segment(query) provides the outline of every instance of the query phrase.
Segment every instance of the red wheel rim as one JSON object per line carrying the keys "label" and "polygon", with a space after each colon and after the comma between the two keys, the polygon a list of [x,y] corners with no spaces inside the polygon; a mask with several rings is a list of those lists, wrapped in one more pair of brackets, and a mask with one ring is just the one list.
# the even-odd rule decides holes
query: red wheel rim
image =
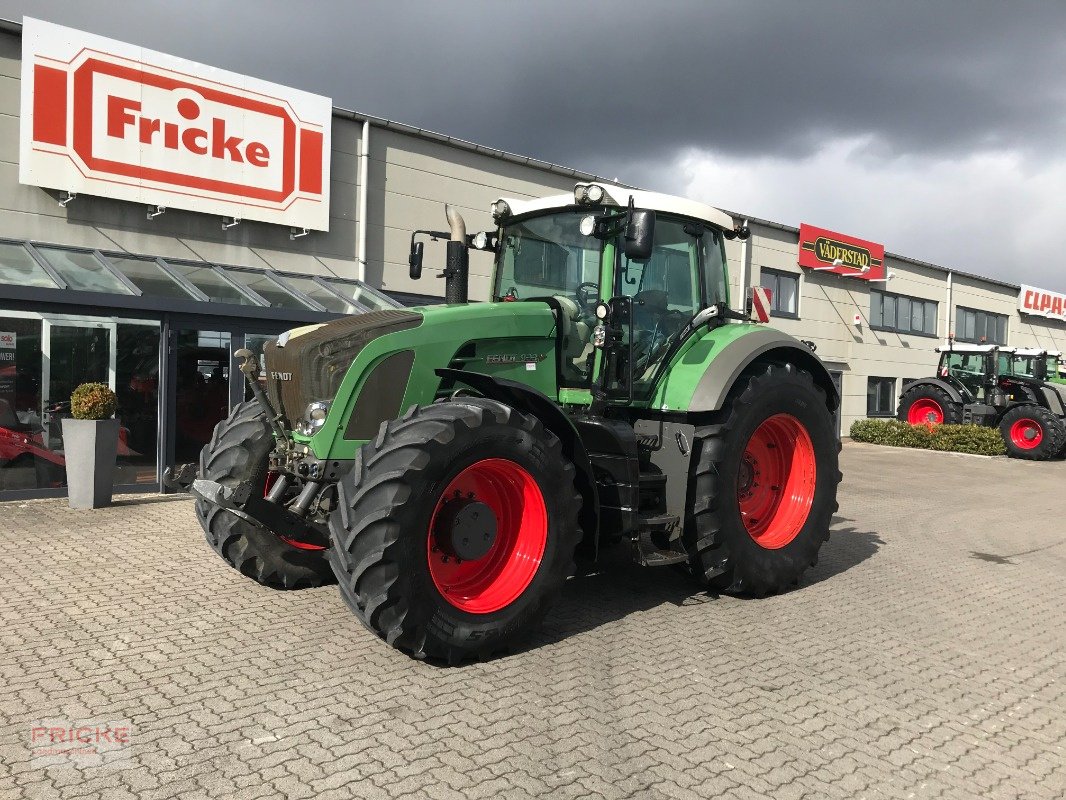
{"label": "red wheel rim", "polygon": [[1027,450],[1034,449],[1040,445],[1043,437],[1043,430],[1038,422],[1030,418],[1022,418],[1012,424],[1009,434],[1012,442],[1016,447]]}
{"label": "red wheel rim", "polygon": [[[507,459],[493,458],[474,463],[455,476],[441,494],[431,518],[427,539],[427,553],[430,575],[437,589],[448,603],[463,611],[474,614],[486,614],[500,610],[515,601],[528,587],[539,569],[546,545],[548,523],[545,502],[538,484],[524,468]],[[438,517],[445,504],[457,498],[467,498],[486,504],[496,516],[496,537],[488,552],[477,560],[459,561],[438,538],[437,527]]]}
{"label": "red wheel rim", "polygon": [[768,418],[754,431],[745,448],[738,480],[737,493],[741,519],[751,538],[764,549],[779,549],[791,543],[802,529],[809,515],[815,493],[817,469],[814,448],[806,428],[791,414],[778,414]]}
{"label": "red wheel rim", "polygon": [[927,398],[921,398],[916,400],[910,407],[908,411],[908,422],[913,425],[924,424],[942,424],[944,421],[944,415],[942,407],[934,400]]}

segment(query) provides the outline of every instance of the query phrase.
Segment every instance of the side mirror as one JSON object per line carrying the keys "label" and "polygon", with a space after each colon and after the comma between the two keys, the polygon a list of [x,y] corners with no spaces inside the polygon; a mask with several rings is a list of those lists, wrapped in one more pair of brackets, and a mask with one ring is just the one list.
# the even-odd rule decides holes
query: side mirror
{"label": "side mirror", "polygon": [[421,277],[424,247],[424,242],[413,242],[411,248],[409,259],[409,275],[411,279],[417,280]]}
{"label": "side mirror", "polygon": [[643,209],[630,209],[624,235],[625,239],[625,256],[631,261],[646,261],[652,256],[655,221],[655,211]]}

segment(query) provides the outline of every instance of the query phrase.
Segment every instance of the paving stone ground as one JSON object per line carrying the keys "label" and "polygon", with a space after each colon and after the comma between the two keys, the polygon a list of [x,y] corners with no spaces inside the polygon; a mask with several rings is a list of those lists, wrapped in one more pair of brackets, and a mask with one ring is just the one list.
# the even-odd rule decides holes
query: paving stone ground
{"label": "paving stone ground", "polygon": [[[260,588],[224,564],[205,545],[186,498],[126,497],[107,511],[77,512],[56,501],[0,504],[0,798],[525,798],[1061,798],[1066,796],[1066,520],[1063,508],[1066,462],[1039,464],[848,444],[844,449],[840,512],[820,563],[795,592],[761,601],[707,596],[676,571],[643,570],[616,556],[597,574],[572,580],[542,630],[521,653],[487,663],[449,669],[413,661],[379,642],[348,613],[333,587],[286,593]],[[31,724],[46,719],[131,721],[125,761],[45,766],[31,757]]]}

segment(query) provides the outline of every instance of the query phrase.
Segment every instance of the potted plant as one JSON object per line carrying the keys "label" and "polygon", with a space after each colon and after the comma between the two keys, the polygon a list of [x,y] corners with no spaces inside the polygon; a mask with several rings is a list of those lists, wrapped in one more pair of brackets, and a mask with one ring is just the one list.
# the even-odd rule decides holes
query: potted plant
{"label": "potted plant", "polygon": [[69,503],[71,508],[82,509],[103,507],[111,504],[119,434],[119,422],[114,417],[116,406],[116,395],[107,385],[99,383],[86,383],[77,387],[71,396],[70,411],[72,418],[63,418],[62,423]]}

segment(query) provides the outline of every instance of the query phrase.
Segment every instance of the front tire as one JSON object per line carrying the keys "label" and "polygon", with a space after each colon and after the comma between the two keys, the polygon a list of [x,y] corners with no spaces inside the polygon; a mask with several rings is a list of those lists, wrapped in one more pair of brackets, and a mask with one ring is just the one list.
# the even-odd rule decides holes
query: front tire
{"label": "front tire", "polygon": [[[330,583],[334,580],[323,550],[294,545],[245,521],[220,507],[197,500],[195,507],[197,517],[213,550],[235,569],[263,585],[279,589],[293,589],[315,587]],[[261,497],[265,489],[269,454],[274,446],[274,438],[264,412],[256,401],[236,405],[229,417],[216,425],[210,441],[201,451],[199,476],[229,486],[234,486],[250,480]]]}
{"label": "front tire", "polygon": [[897,418],[912,425],[963,424],[963,405],[955,402],[946,391],[936,385],[920,384],[907,389],[901,396],[898,407]]}
{"label": "front tire", "polygon": [[841,476],[838,467],[839,444],[823,390],[815,385],[810,374],[791,365],[767,367],[764,373],[742,378],[741,388],[732,394],[725,423],[697,428],[695,450],[692,456],[685,534],[693,571],[711,590],[760,596],[777,593],[797,584],[804,570],[816,564],[819,550],[828,537],[832,514],[837,510],[836,493]]}
{"label": "front tire", "polygon": [[362,447],[352,471],[339,483],[339,504],[330,519],[331,545],[329,559],[340,585],[343,599],[366,626],[391,645],[411,655],[456,663],[468,658],[483,658],[509,649],[539,622],[574,569],[574,551],[580,537],[578,514],[581,501],[574,484],[575,470],[563,455],[560,441],[535,418],[498,402],[479,397],[461,397],[448,402],[413,408],[401,419],[384,424],[375,440]]}
{"label": "front tire", "polygon": [[1066,428],[1063,424],[1062,420],[1043,407],[1035,405],[1020,405],[1008,410],[1001,419],[999,427],[1008,455],[1012,457],[1030,460],[1048,460],[1059,454],[1066,445]]}

